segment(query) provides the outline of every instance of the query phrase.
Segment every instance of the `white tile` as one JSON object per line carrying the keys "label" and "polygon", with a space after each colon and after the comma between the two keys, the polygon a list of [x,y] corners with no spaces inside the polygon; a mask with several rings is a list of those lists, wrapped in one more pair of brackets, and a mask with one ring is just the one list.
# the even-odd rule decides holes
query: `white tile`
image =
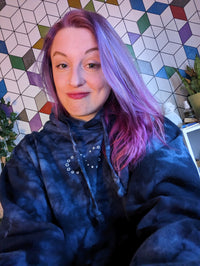
{"label": "white tile", "polygon": [[131,44],[128,34],[126,33],[122,38],[123,43],[131,45]]}
{"label": "white tile", "polygon": [[47,121],[49,121],[49,115],[48,114],[40,113],[39,113],[42,124],[44,126]]}
{"label": "white tile", "polygon": [[146,49],[137,57],[139,58],[136,58],[141,60],[150,62],[158,53],[158,51],[151,50],[147,49]]}
{"label": "white tile", "polygon": [[21,9],[23,20],[26,22],[32,23],[36,23],[35,17],[33,11],[25,9]]}
{"label": "white tile", "polygon": [[0,24],[2,29],[10,30],[14,30],[13,29],[10,18],[4,17],[0,17]]}
{"label": "white tile", "polygon": [[80,2],[83,9],[90,1],[91,0],[80,0]]}
{"label": "white tile", "polygon": [[20,134],[21,132],[22,137],[22,139],[24,135],[32,133],[31,132],[31,131],[29,123],[24,121],[18,120],[17,123]]}
{"label": "white tile", "polygon": [[161,56],[163,60],[164,64],[164,65],[174,67],[176,67],[176,62],[173,55],[172,55],[165,53],[161,52]]}
{"label": "white tile", "polygon": [[116,32],[117,32],[120,37],[122,37],[126,32],[126,28],[124,22],[125,21],[122,21],[114,28]]}
{"label": "white tile", "polygon": [[27,22],[25,22],[23,23],[26,29],[27,33],[28,33],[33,30],[36,26],[35,24]]}
{"label": "white tile", "polygon": [[166,46],[162,49],[162,53],[166,53],[172,55],[174,55],[182,46],[180,44],[176,43],[168,42]]}
{"label": "white tile", "polygon": [[155,94],[159,89],[155,78],[153,78],[148,82],[147,87],[149,91],[150,91],[152,95],[156,95]]}
{"label": "white tile", "polygon": [[31,47],[27,47],[22,45],[17,45],[12,51],[12,55],[20,57],[23,57],[30,48]]}
{"label": "white tile", "polygon": [[181,41],[179,33],[177,31],[166,29],[166,33],[168,38],[170,42],[179,43],[177,44],[182,44],[182,41]]}
{"label": "white tile", "polygon": [[0,62],[0,68],[2,72],[3,76],[7,74],[12,68],[11,62],[10,61],[9,56],[6,56],[5,59]]}
{"label": "white tile", "polygon": [[48,15],[49,23],[50,21],[50,26],[53,26],[59,19],[59,18],[54,16]]}
{"label": "white tile", "polygon": [[45,26],[50,27],[50,23],[47,15],[38,23],[41,25]]}
{"label": "white tile", "polygon": [[[20,142],[25,136],[25,134],[21,134],[18,128],[18,132],[17,135],[18,133],[17,137],[14,142],[15,142],[15,143],[17,146]],[[30,127],[29,126],[29,128],[30,128]]]}
{"label": "white tile", "polygon": [[121,18],[121,13],[119,7],[119,6],[107,4],[107,7],[109,15],[112,16],[116,17]]}
{"label": "white tile", "polygon": [[18,28],[16,28],[16,32],[22,33],[23,34],[27,34],[27,33],[24,23],[21,24],[21,26],[20,24]]}
{"label": "white tile", "polygon": [[157,43],[160,50],[162,50],[164,46],[168,43],[168,39],[165,31],[164,29],[156,38]]}
{"label": "white tile", "polygon": [[[103,5],[104,7],[104,3],[96,1],[93,2],[96,13],[99,13],[99,11],[102,7]],[[60,9],[59,8],[59,10],[60,10]]]}
{"label": "white tile", "polygon": [[17,0],[6,0],[6,4],[12,6],[18,7],[19,5]]}
{"label": "white tile", "polygon": [[159,90],[166,91],[164,92],[172,93],[172,88],[170,83],[168,79],[167,79],[156,77],[156,81],[158,85]]}
{"label": "white tile", "polygon": [[159,0],[160,3],[163,3],[168,4],[170,2],[167,0]]}
{"label": "white tile", "polygon": [[39,30],[36,26],[29,34],[29,38],[32,46],[41,38]]}
{"label": "white tile", "polygon": [[154,96],[155,98],[158,102],[159,103],[163,104],[163,103],[167,101],[171,95],[171,93],[159,90],[159,91],[156,92]]}
{"label": "white tile", "polygon": [[17,80],[18,85],[21,95],[23,92],[23,95],[24,95],[23,91],[24,92],[29,85],[29,80],[27,75],[26,72],[18,79],[18,82]]}
{"label": "white tile", "polygon": [[107,19],[108,23],[109,22],[113,28],[117,26],[116,25],[120,23],[121,19],[120,18],[114,17],[109,16]]}
{"label": "white tile", "polygon": [[105,4],[104,4],[101,6],[102,7],[98,9],[98,13],[104,17],[104,18],[108,18],[109,14],[107,8]]}
{"label": "white tile", "polygon": [[59,11],[58,13],[57,5],[49,2],[44,2],[45,7],[46,11],[47,14],[50,15],[59,16]]}
{"label": "white tile", "polygon": [[25,34],[21,34],[23,33],[16,32],[15,34],[17,42],[19,45],[22,45],[26,46],[31,47],[31,46],[28,36]]}
{"label": "white tile", "polygon": [[12,17],[12,16],[17,10],[17,8],[12,6],[6,5],[0,12],[0,16],[3,16],[8,18]]}
{"label": "white tile", "polygon": [[26,0],[18,0],[20,8],[24,3],[25,1],[26,3]]}
{"label": "white tile", "polygon": [[161,20],[162,18],[163,24],[164,26],[168,25],[171,21],[172,19],[173,21],[173,17],[170,7],[168,6],[161,15]]}
{"label": "white tile", "polygon": [[145,47],[142,39],[140,37],[132,46],[136,57],[138,57],[145,49]]}
{"label": "white tile", "polygon": [[160,16],[155,14],[148,13],[148,17],[151,25],[154,25],[159,27],[163,27],[163,23]]}
{"label": "white tile", "polygon": [[198,36],[192,35],[185,43],[184,45],[195,47],[199,47],[200,43],[200,36]]}
{"label": "white tile", "polygon": [[120,4],[124,1],[126,0],[118,0],[118,4]]}
{"label": "white tile", "polygon": [[120,5],[119,7],[122,15],[122,17],[124,17],[128,14],[131,9],[132,11],[132,8],[129,0],[124,0]]}
{"label": "white tile", "polygon": [[16,82],[14,80],[6,79],[5,80],[6,87],[8,92],[19,94],[19,89]]}
{"label": "white tile", "polygon": [[7,38],[6,43],[7,49],[10,54],[15,47],[16,49],[17,43],[17,42],[15,34],[14,33],[12,34]]}
{"label": "white tile", "polygon": [[31,121],[31,120],[37,113],[37,111],[35,111],[27,109],[26,111],[27,115],[29,121]]}
{"label": "white tile", "polygon": [[152,59],[151,64],[154,74],[156,74],[163,66],[163,61],[161,55],[159,54],[161,53],[157,54],[153,60]]}
{"label": "white tile", "polygon": [[25,107],[26,108],[30,110],[37,111],[37,108],[34,98],[29,97],[25,96],[22,95],[22,99]]}
{"label": "white tile", "polygon": [[40,0],[33,0],[35,1],[31,0],[27,0],[22,4],[22,8],[25,9],[29,10],[33,10],[40,4]]}
{"label": "white tile", "polygon": [[[11,69],[5,76],[5,78],[16,81],[16,79],[15,74],[13,69]],[[0,61],[1,61],[1,60],[0,59]]]}
{"label": "white tile", "polygon": [[144,5],[146,10],[147,10],[154,4],[155,0],[143,0]]}
{"label": "white tile", "polygon": [[6,40],[10,37],[13,32],[12,30],[6,30],[2,29],[1,31],[3,36],[3,39]]}
{"label": "white tile", "polygon": [[14,104],[16,100],[19,96],[18,94],[10,92],[7,92],[5,96],[4,95],[4,99],[6,102],[10,102],[12,105],[14,113],[15,112],[18,112],[16,111],[15,111],[14,106],[15,108],[15,104]]}
{"label": "white tile", "polygon": [[42,19],[46,16],[46,11],[44,5],[43,1],[42,3],[41,1],[40,6],[39,4],[35,10],[34,9],[34,13],[37,23],[39,24]]}
{"label": "white tile", "polygon": [[138,34],[140,34],[140,32],[136,21],[133,21],[125,19],[124,21],[127,31],[130,32]]}
{"label": "white tile", "polygon": [[143,34],[143,36],[148,37],[155,39],[155,37],[152,27],[151,26],[147,28]]}
{"label": "white tile", "polygon": [[180,67],[184,62],[187,58],[185,52],[184,48],[182,47],[175,53],[174,57],[178,68],[180,68]]}
{"label": "white tile", "polygon": [[125,17],[125,19],[133,21],[137,21],[136,22],[144,15],[144,12],[142,11],[134,10],[132,9]]}
{"label": "white tile", "polygon": [[145,74],[141,74],[141,76],[145,84],[145,85],[149,82],[151,82],[149,81],[153,78],[151,77],[153,76]]}
{"label": "white tile", "polygon": [[177,26],[175,22],[175,20],[170,21],[166,26],[166,29],[174,31],[177,31]]}
{"label": "white tile", "polygon": [[23,94],[24,96],[28,96],[33,98],[38,95],[38,93],[42,90],[37,87],[32,85],[28,85],[28,86],[24,92],[23,90]]}
{"label": "white tile", "polygon": [[67,12],[65,11],[67,11],[69,6],[67,1],[63,0],[59,0],[57,3],[58,10],[60,15],[61,16]]}
{"label": "white tile", "polygon": [[200,1],[198,0],[194,0],[195,4],[197,8],[197,10],[199,10],[200,12]]}
{"label": "white tile", "polygon": [[22,70],[17,69],[13,69],[14,72],[17,80],[24,74],[24,71]]}
{"label": "white tile", "polygon": [[187,22],[187,21],[179,19],[175,19],[175,21],[177,26],[178,32]]}
{"label": "white tile", "polygon": [[22,15],[20,10],[18,10],[11,18],[12,26],[13,24],[13,28],[15,31],[18,26],[19,28],[19,26],[23,21]]}
{"label": "white tile", "polygon": [[197,11],[189,20],[191,22],[195,23],[199,23],[199,15]]}
{"label": "white tile", "polygon": [[185,7],[184,6],[184,10],[188,21],[192,16],[193,16],[196,11],[196,7],[193,1],[189,1]]}
{"label": "white tile", "polygon": [[157,51],[159,50],[158,47],[156,40],[152,38],[144,36],[140,37],[143,39],[144,44],[147,49],[149,49]]}
{"label": "white tile", "polygon": [[199,23],[197,23],[189,22],[190,27],[192,32],[192,34],[199,36],[200,36],[200,20]]}
{"label": "white tile", "polygon": [[162,27],[152,26],[151,26],[154,36],[157,37],[163,30],[163,28]]}
{"label": "white tile", "polygon": [[[2,62],[9,56],[6,54],[0,53],[0,65],[1,63]],[[0,67],[0,69],[1,69],[1,68]]]}

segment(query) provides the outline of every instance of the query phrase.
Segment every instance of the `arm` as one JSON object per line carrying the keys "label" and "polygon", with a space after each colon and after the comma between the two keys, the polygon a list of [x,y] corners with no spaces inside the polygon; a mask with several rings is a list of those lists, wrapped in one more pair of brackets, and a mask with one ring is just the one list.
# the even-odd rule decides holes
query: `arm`
{"label": "arm", "polygon": [[21,266],[30,265],[62,265],[62,260],[64,259],[63,250],[64,236],[62,230],[53,223],[53,215],[52,215],[44,185],[41,178],[33,141],[32,137],[26,137],[16,148],[12,157],[4,169],[0,181],[0,193],[2,205],[4,209],[4,216],[0,228],[0,265],[4,266],[7,265],[17,265]]}
{"label": "arm", "polygon": [[200,180],[192,160],[182,140],[181,132],[172,125],[169,124],[166,132],[169,146],[161,146],[148,154],[144,159],[139,167],[137,167],[134,173],[135,182],[131,183],[136,194],[135,201],[137,208],[135,216],[138,221],[136,232],[140,245],[132,260],[131,265],[141,265],[145,264],[152,265],[184,265],[200,265]]}

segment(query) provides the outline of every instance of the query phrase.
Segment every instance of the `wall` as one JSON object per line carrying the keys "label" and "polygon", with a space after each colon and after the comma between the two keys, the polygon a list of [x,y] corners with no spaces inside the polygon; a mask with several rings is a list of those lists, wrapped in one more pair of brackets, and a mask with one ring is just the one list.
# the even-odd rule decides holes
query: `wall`
{"label": "wall", "polygon": [[17,142],[26,134],[32,131],[41,129],[44,124],[48,119],[50,111],[50,102],[48,96],[40,89],[41,83],[38,73],[38,64],[36,60],[41,49],[44,37],[50,26],[54,24],[65,12],[73,8],[81,8],[98,12],[108,19],[122,39],[127,45],[144,80],[152,94],[153,94],[160,104],[170,101],[176,105],[178,111],[182,114],[183,101],[187,93],[181,87],[180,81],[173,68],[185,69],[187,64],[193,65],[195,54],[200,52],[200,0],[160,0],[158,1],[148,0],[44,0],[0,0],[0,97],[12,103],[12,109],[20,115],[16,127],[18,134]]}

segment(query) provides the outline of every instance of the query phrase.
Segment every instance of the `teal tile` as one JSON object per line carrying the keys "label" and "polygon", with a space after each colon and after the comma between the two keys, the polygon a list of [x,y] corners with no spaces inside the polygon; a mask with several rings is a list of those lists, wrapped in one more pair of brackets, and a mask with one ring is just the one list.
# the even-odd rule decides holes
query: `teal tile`
{"label": "teal tile", "polygon": [[141,34],[142,34],[149,28],[150,24],[149,18],[148,17],[146,12],[137,22],[138,27]]}

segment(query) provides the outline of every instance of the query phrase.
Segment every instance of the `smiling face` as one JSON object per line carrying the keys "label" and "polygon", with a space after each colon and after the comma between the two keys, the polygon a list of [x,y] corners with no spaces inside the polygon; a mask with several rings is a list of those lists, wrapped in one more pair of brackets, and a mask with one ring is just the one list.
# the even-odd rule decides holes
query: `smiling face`
{"label": "smiling face", "polygon": [[97,43],[92,33],[88,29],[82,28],[66,27],[68,28],[61,29],[55,36],[51,49],[51,59],[54,83],[56,88],[57,95],[62,105],[70,115],[74,118],[86,121],[92,119],[105,103],[110,93],[110,88],[107,83],[101,68],[100,58]]}

